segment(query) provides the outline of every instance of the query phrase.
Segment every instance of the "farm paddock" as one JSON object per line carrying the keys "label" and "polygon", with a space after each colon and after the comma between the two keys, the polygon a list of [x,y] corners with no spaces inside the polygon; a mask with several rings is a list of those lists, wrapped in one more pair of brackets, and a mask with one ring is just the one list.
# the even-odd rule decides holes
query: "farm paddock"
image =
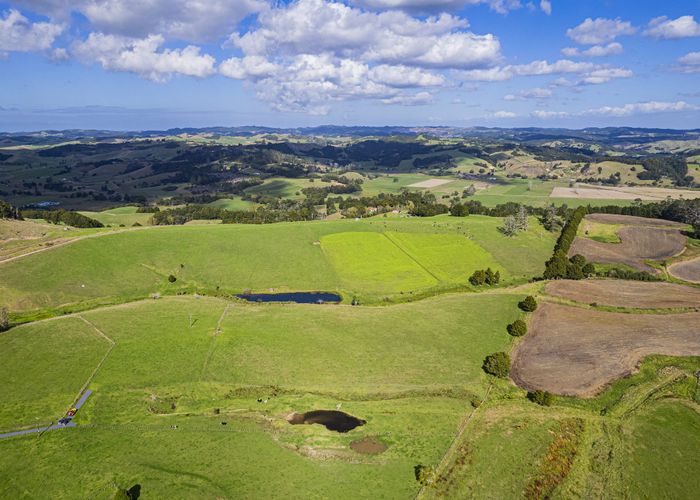
{"label": "farm paddock", "polygon": [[599,305],[618,307],[648,309],[671,308],[691,308],[700,307],[700,289],[666,282],[650,282],[601,279],[599,280],[559,280],[548,283],[545,288],[547,294],[573,301],[588,304],[595,303]]}
{"label": "farm paddock", "polygon": [[511,376],[518,386],[530,390],[539,389],[562,395],[589,397],[596,395],[608,384],[614,380],[634,372],[640,362],[648,355],[659,354],[674,356],[700,356],[700,313],[668,314],[636,314],[605,312],[550,303],[543,303],[532,318],[529,333],[515,350],[511,370]]}

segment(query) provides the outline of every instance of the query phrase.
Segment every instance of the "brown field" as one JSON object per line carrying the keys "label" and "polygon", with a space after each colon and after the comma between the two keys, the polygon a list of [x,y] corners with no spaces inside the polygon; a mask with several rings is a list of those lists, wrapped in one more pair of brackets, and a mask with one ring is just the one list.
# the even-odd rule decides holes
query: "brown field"
{"label": "brown field", "polygon": [[548,283],[545,289],[548,294],[574,301],[588,304],[592,303],[609,306],[646,309],[667,308],[679,308],[700,307],[700,289],[666,282],[651,282],[616,280],[559,280]]}
{"label": "brown field", "polygon": [[682,280],[695,283],[700,283],[700,256],[694,259],[676,263],[668,267],[668,270],[671,275]]}
{"label": "brown field", "polygon": [[430,179],[427,180],[408,185],[408,187],[421,188],[431,188],[440,186],[454,181],[454,179],[447,179],[449,180],[441,179]]}
{"label": "brown field", "polygon": [[632,225],[620,228],[618,234],[622,243],[604,243],[585,238],[577,237],[570,249],[570,255],[581,254],[589,261],[596,263],[625,264],[641,271],[645,271],[658,274],[657,270],[645,264],[645,260],[659,261],[675,256],[683,252],[686,244],[686,237],[677,230]]}
{"label": "brown field", "polygon": [[543,303],[534,315],[528,334],[515,350],[511,370],[511,377],[517,385],[528,390],[542,389],[556,394],[583,397],[591,397],[598,393],[610,382],[634,372],[644,357],[653,354],[677,356],[700,356],[700,313],[670,314],[635,314],[604,312],[549,303]]}
{"label": "brown field", "polygon": [[601,214],[590,214],[585,217],[588,220],[604,224],[611,224],[632,225],[658,227],[670,227],[683,228],[687,225],[680,223],[667,220],[615,214]]}
{"label": "brown field", "polygon": [[615,187],[583,185],[579,184],[573,187],[564,187],[560,186],[554,187],[550,195],[551,198],[605,199],[628,200],[633,200],[637,199],[653,201],[662,201],[669,197],[676,199],[681,198],[689,199],[700,198],[700,191],[637,186],[631,187]]}

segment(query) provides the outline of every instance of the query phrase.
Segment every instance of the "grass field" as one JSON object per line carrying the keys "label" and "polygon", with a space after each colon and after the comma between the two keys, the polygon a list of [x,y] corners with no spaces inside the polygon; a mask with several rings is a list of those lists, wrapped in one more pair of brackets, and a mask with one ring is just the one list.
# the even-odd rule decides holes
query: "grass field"
{"label": "grass field", "polygon": [[239,197],[234,197],[232,198],[222,198],[208,204],[210,206],[234,211],[249,210],[256,208],[257,204],[249,201],[244,200]]}
{"label": "grass field", "polygon": [[63,320],[38,323],[20,327],[0,336],[0,378],[3,382],[0,386],[0,431],[47,425],[64,415],[90,375],[109,348],[109,343],[95,332],[93,328],[76,317]]}
{"label": "grass field", "polygon": [[[337,306],[231,305],[222,319],[227,302],[215,299],[184,297],[153,300],[84,313],[84,317],[115,341],[115,346],[90,385],[94,393],[78,416],[79,428],[45,434],[41,439],[26,437],[0,441],[0,465],[10,480],[0,480],[0,490],[6,495],[46,492],[43,477],[57,477],[51,484],[51,497],[80,496],[109,497],[113,483],[126,487],[139,483],[149,495],[217,496],[295,496],[302,490],[305,495],[346,498],[371,495],[409,497],[417,491],[413,465],[437,462],[449,443],[465,409],[465,401],[455,395],[484,394],[486,377],[479,368],[484,355],[510,344],[504,326],[519,314],[514,306],[522,295],[495,294],[475,296],[453,295],[387,308]],[[291,426],[283,419],[290,412],[337,406],[368,421],[366,425],[346,435],[332,432],[320,426]],[[50,346],[53,357],[34,353],[33,344],[12,355],[14,372],[47,365],[75,349],[67,342]],[[379,457],[360,455],[348,449],[350,441],[366,436],[377,436],[390,447]],[[17,339],[42,325],[60,326],[54,333],[69,331],[81,320],[68,318],[17,328]],[[4,394],[4,403],[21,413],[27,397],[20,389]],[[49,372],[56,378],[71,379],[66,366],[57,366]],[[75,395],[70,391],[54,411],[60,415]],[[49,389],[53,380],[36,380]],[[269,470],[281,468],[285,472],[271,475]],[[82,363],[93,367],[95,359]],[[491,311],[484,322],[483,310]]]}
{"label": "grass field", "polygon": [[137,213],[137,206],[126,206],[117,208],[105,210],[100,212],[96,212],[84,211],[80,213],[86,216],[99,221],[106,226],[132,226],[136,223],[143,225],[149,225],[152,215],[149,213]]}
{"label": "grass field", "polygon": [[[339,291],[362,296],[363,300],[376,301],[388,294],[422,290],[441,279],[450,285],[467,282],[469,270],[485,264],[502,268],[514,280],[521,280],[541,272],[554,244],[555,234],[547,232],[532,218],[530,231],[509,239],[497,231],[502,219],[478,216],[459,218],[442,216],[426,219],[378,218],[358,221],[348,220],[329,222],[290,223],[261,226],[239,225],[215,225],[148,228],[84,240],[1,265],[0,288],[5,303],[13,310],[29,310],[101,298],[143,296],[153,293],[173,293],[184,287],[196,287],[231,292],[274,289]],[[368,243],[364,252],[356,252],[349,242],[334,236],[334,250],[329,255],[318,242],[338,233],[356,234],[362,232],[416,234],[403,237],[411,257],[385,237],[371,239],[383,245],[377,249]],[[374,279],[360,260],[374,261],[374,270],[388,262],[397,269],[410,270],[405,282],[396,275],[397,284],[381,285],[381,280]],[[435,246],[443,244],[450,240],[449,255],[439,256],[435,247],[417,248],[418,242],[432,241]],[[464,260],[455,264],[449,261],[449,256],[462,256]],[[167,280],[170,273],[177,277],[177,282],[171,285]],[[395,272],[389,266],[383,271],[386,276]],[[346,268],[348,258],[358,264]],[[381,253],[387,249],[392,252],[390,258]]]}

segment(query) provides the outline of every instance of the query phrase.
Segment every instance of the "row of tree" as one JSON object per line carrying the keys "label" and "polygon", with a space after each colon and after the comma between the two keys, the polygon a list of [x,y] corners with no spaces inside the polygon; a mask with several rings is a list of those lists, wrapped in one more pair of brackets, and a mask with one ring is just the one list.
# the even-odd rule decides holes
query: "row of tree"
{"label": "row of tree", "polygon": [[96,220],[74,211],[64,210],[35,210],[22,210],[21,214],[23,218],[32,219],[42,219],[53,224],[62,224],[78,228],[97,228],[104,227],[102,223]]}

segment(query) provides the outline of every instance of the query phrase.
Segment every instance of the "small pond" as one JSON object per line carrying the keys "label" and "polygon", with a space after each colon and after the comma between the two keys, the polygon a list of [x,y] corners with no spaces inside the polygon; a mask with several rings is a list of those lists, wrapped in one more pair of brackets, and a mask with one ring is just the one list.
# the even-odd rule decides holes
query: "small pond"
{"label": "small pond", "polygon": [[337,294],[325,292],[287,292],[285,293],[270,293],[242,294],[236,295],[236,297],[250,302],[290,302],[308,304],[337,303],[341,301],[341,296]]}
{"label": "small pond", "polygon": [[332,410],[315,410],[301,414],[299,413],[294,413],[288,417],[288,422],[293,425],[306,424],[320,424],[325,426],[328,430],[345,433],[357,427],[364,425],[366,421],[340,411]]}

